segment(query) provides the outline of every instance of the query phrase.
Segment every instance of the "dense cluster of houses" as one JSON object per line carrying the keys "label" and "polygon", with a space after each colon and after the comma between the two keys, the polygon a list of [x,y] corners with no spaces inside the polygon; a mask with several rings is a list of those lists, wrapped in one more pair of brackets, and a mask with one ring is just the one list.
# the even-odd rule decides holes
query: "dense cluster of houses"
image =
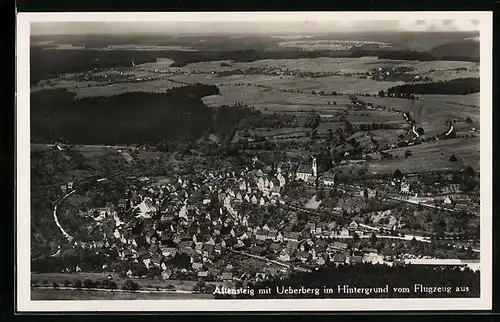
{"label": "dense cluster of houses", "polygon": [[[275,274],[286,271],[288,265],[300,265],[314,267],[330,262],[341,264],[362,261],[348,244],[338,240],[351,240],[354,234],[361,237],[371,234],[374,230],[367,226],[359,225],[354,221],[346,227],[340,227],[334,222],[311,221],[297,229],[298,214],[292,211],[287,214],[287,221],[279,221],[274,224],[252,225],[251,212],[243,212],[244,206],[257,208],[284,203],[281,194],[286,183],[297,178],[297,174],[289,164],[284,163],[271,167],[246,167],[240,171],[218,170],[209,170],[184,176],[178,175],[168,179],[135,178],[136,184],[130,186],[125,197],[113,205],[92,209],[89,213],[104,232],[104,240],[81,243],[81,247],[93,249],[107,248],[116,250],[120,261],[143,265],[147,270],[156,269],[164,279],[175,278],[179,272],[194,275],[200,278],[210,278],[224,280],[239,278],[246,272],[246,278],[255,278],[256,274]],[[263,271],[247,274],[253,270],[233,264],[228,269],[228,263],[223,258],[226,253],[234,250],[245,255],[262,257],[263,261],[279,261],[282,265],[267,265]],[[179,256],[189,257],[189,266],[181,268],[170,264]],[[136,274],[132,268],[124,272],[131,276]],[[366,194],[374,195],[373,190],[365,190]]]}
{"label": "dense cluster of houses", "polygon": [[[178,278],[180,273],[192,277],[225,281],[261,278],[287,272],[292,265],[310,269],[329,263],[342,264],[389,261],[396,259],[388,249],[379,250],[363,247],[354,239],[359,238],[369,239],[374,233],[378,234],[394,229],[399,223],[383,223],[374,227],[353,221],[348,225],[340,226],[334,221],[322,221],[319,216],[311,216],[305,224],[303,218],[299,223],[299,214],[288,206],[285,219],[256,221],[255,217],[267,212],[268,207],[285,205],[282,193],[288,182],[297,181],[334,185],[336,180],[334,172],[327,172],[318,176],[317,160],[313,157],[310,163],[303,163],[296,168],[289,162],[283,162],[267,167],[254,158],[252,165],[240,168],[209,169],[197,172],[179,173],[165,179],[141,177],[132,179],[123,199],[100,208],[91,209],[87,214],[93,218],[104,234],[104,239],[79,243],[82,248],[97,249],[114,249],[120,262],[133,263],[167,279]],[[377,198],[382,187],[373,188],[361,187],[353,193],[345,193],[339,198],[334,212],[359,213],[370,199]],[[415,177],[391,181],[393,187],[400,195],[410,197],[414,191]],[[268,262],[264,267],[229,261],[235,256],[231,251],[257,263]],[[447,205],[454,205],[457,195],[450,192],[441,202]],[[181,268],[175,264],[180,256],[189,262]],[[131,268],[122,272],[135,277],[137,272]]]}
{"label": "dense cluster of houses", "polygon": [[381,67],[372,69],[365,74],[362,78],[371,79],[379,81],[398,81],[411,82],[432,81],[429,77],[425,76],[425,77],[412,73],[414,69],[410,67],[401,66],[397,67]]}
{"label": "dense cluster of houses", "polygon": [[[466,193],[462,193],[461,188],[459,183],[441,182],[435,180],[431,174],[427,177],[405,177],[400,180],[394,180],[390,183],[397,188],[401,197],[419,201],[423,203],[443,206],[448,208],[461,209],[473,211],[476,207],[477,203],[471,195]],[[444,180],[450,179],[445,176]]]}

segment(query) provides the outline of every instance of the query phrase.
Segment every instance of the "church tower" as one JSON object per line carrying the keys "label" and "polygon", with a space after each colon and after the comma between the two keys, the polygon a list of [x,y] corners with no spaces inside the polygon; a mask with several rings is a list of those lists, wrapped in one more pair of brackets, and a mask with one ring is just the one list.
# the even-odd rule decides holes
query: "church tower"
{"label": "church tower", "polygon": [[314,178],[315,177],[317,177],[317,164],[316,157],[313,157],[312,164],[312,169]]}

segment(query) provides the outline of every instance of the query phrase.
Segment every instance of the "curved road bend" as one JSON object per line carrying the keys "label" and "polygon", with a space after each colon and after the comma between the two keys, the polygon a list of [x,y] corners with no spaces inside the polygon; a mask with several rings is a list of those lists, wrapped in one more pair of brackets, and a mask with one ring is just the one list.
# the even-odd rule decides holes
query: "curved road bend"
{"label": "curved road bend", "polygon": [[53,210],[53,214],[54,220],[56,224],[60,230],[63,235],[71,242],[73,239],[73,237],[64,230],[59,221],[57,215],[57,211],[58,205],[68,197],[74,193],[76,192],[76,190],[72,190],[72,191],[63,196],[60,200],[58,200],[54,206]]}

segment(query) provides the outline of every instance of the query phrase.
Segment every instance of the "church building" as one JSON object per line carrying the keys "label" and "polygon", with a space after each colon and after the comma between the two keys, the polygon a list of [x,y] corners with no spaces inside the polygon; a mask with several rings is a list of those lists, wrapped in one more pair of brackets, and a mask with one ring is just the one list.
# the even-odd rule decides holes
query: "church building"
{"label": "church building", "polygon": [[298,169],[296,173],[296,178],[297,180],[301,180],[307,182],[315,182],[318,176],[318,171],[317,162],[315,157],[312,158],[312,163],[310,164],[300,164]]}

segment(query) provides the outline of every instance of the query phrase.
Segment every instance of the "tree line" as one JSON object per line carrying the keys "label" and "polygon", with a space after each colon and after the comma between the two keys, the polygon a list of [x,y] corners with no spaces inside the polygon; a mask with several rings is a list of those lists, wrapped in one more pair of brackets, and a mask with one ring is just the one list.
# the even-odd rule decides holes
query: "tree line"
{"label": "tree line", "polygon": [[[59,90],[44,90],[31,94],[31,134],[33,142],[57,142],[62,138],[75,144],[155,144],[164,140],[191,140],[200,138],[205,132],[213,130],[217,131],[226,126],[223,118],[214,124],[213,118],[218,112],[206,106],[201,99],[205,96],[219,94],[219,89],[214,85],[196,84],[172,89],[164,93],[131,92],[109,97],[95,97],[74,99],[74,94]],[[232,118],[227,122],[235,120]]]}
{"label": "tree line", "polygon": [[459,78],[450,80],[426,83],[405,84],[391,87],[387,90],[387,96],[398,96],[414,94],[439,94],[462,95],[477,93],[480,91],[480,79],[471,77],[467,78]]}

